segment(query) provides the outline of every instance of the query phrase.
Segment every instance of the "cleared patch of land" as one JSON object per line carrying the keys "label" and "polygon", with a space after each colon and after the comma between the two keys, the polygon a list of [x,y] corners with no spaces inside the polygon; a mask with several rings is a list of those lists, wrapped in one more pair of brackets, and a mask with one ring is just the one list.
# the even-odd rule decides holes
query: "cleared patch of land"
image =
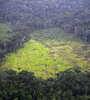
{"label": "cleared patch of land", "polygon": [[2,64],[1,68],[9,68],[13,69],[17,71],[26,70],[34,72],[36,76],[39,76],[45,78],[50,77],[54,77],[56,73],[60,72],[58,71],[63,71],[74,66],[78,66],[82,68],[82,70],[89,70],[90,63],[90,53],[89,55],[90,45],[87,43],[85,43],[78,39],[73,36],[73,35],[65,33],[63,30],[56,28],[52,29],[50,29],[38,31],[34,31],[30,36],[31,36],[31,40],[24,44],[24,48],[19,49],[16,53],[11,53],[6,57],[6,61]]}

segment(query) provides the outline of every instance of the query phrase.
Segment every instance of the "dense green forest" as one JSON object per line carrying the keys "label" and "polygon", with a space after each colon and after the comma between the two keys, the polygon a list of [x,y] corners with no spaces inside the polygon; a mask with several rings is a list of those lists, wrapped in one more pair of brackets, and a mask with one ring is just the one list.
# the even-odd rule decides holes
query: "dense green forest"
{"label": "dense green forest", "polygon": [[[85,74],[81,72],[79,68],[76,68],[72,70],[66,70],[68,71],[58,73],[56,77],[54,78],[50,78],[46,80],[44,80],[38,77],[35,77],[33,73],[31,72],[23,71],[19,73],[14,72],[16,71],[11,70],[3,71],[5,72],[0,72],[0,100],[90,100],[90,79],[89,81],[90,76],[90,72]],[[3,73],[3,76],[2,74]]]}
{"label": "dense green forest", "polygon": [[0,0],[0,100],[90,100],[90,0]]}

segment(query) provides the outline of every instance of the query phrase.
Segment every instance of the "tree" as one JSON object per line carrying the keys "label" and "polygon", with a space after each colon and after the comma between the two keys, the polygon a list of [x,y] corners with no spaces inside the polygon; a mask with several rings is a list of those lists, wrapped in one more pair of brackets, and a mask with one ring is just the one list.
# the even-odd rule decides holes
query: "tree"
{"label": "tree", "polygon": [[19,100],[17,96],[16,98],[13,99],[15,100]]}
{"label": "tree", "polygon": [[28,95],[27,98],[27,100],[33,100],[32,96],[30,95]]}

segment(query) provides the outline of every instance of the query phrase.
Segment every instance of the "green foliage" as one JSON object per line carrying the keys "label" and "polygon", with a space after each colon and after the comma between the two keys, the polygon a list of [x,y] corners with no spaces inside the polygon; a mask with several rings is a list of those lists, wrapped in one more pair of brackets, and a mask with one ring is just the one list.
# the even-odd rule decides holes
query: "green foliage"
{"label": "green foliage", "polygon": [[[82,39],[83,41],[90,42],[90,0],[0,0],[0,22],[10,24],[16,28],[13,31],[11,26],[4,24],[0,24],[0,63],[2,63],[2,66],[0,66],[0,69],[12,69],[16,71],[11,70],[3,72],[0,73],[0,100],[89,100],[90,98],[90,83],[89,79],[90,77],[90,73],[86,74],[85,75],[86,72],[90,70],[90,44],[83,42],[79,39]],[[5,62],[1,61],[4,60],[5,55],[10,52],[15,51],[16,49],[16,53],[11,53],[6,57],[6,61]],[[17,50],[18,49],[18,48],[23,47],[23,43],[28,40],[27,44],[26,42],[23,49]],[[29,34],[29,33],[34,30],[34,32],[30,35],[31,36],[31,40],[29,42]],[[67,70],[67,69],[71,68],[74,67],[74,72]],[[47,28],[51,28],[46,30],[36,31],[35,30],[45,29]],[[40,78],[34,77],[39,76],[48,80],[44,80]],[[31,73],[31,71],[35,73],[35,75],[35,76]],[[84,70],[84,73],[81,73],[81,68],[83,72]],[[55,77],[53,78],[47,79],[49,77]],[[53,27],[60,27],[56,28],[52,29],[52,28]],[[60,30],[61,27],[64,31]],[[26,71],[21,71],[23,70],[28,70]],[[66,72],[61,72],[61,71],[65,71]],[[67,32],[68,34],[64,33]]]}
{"label": "green foliage", "polygon": [[[88,0],[54,0],[37,0],[37,3],[36,0],[29,0],[25,1],[21,0],[1,0],[2,1],[5,3],[0,5],[4,7],[1,7],[0,16],[0,20],[2,21],[3,19],[5,23],[7,21],[12,23],[12,25],[17,26],[20,30],[24,29],[25,31],[28,27],[31,30],[40,29],[44,29],[54,27],[60,27],[66,31],[68,33],[74,34],[79,38],[80,38],[85,41],[90,42],[90,34],[90,29],[88,28],[90,24],[90,15],[89,17],[90,7],[89,9],[90,1]],[[7,1],[6,3],[5,1]],[[88,30],[89,32],[87,32]],[[13,5],[15,6],[12,6]],[[7,13],[8,12],[10,13]]]}
{"label": "green foliage", "polygon": [[[18,73],[12,70],[7,70],[2,72],[2,76],[3,76],[0,81],[0,100],[89,100],[90,98],[90,82],[89,77],[90,79],[90,74],[89,72],[85,73],[79,72],[80,73],[76,72],[72,69],[70,71],[70,69],[64,72],[60,72],[58,73],[56,78],[50,78],[46,79],[46,80],[41,78],[35,77],[33,73],[32,72],[22,71]],[[84,76],[85,78],[83,81]],[[9,77],[13,76],[12,77],[12,78]],[[78,89],[76,88],[79,87]],[[13,74],[14,72],[14,76]]]}
{"label": "green foliage", "polygon": [[[74,37],[73,35],[69,35],[67,34],[63,31],[60,29],[56,28],[54,29],[50,29],[46,30],[38,31],[33,32],[30,36],[32,38],[26,44],[25,42],[24,48],[23,48],[19,50],[18,49],[16,53],[12,53],[7,56],[6,61],[2,66],[2,68],[5,68],[6,65],[7,67],[15,70],[18,71],[26,70],[34,72],[36,76],[39,76],[44,78],[56,76],[54,75],[60,71],[63,71],[74,66],[80,66],[83,70],[87,65],[87,70],[89,67],[89,62],[86,58],[86,60],[83,60],[87,54],[88,56],[89,49],[88,44],[86,44],[80,40],[75,38]],[[87,50],[85,49],[87,47]],[[85,48],[83,47],[85,46]]]}
{"label": "green foliage", "polygon": [[32,96],[30,95],[28,95],[27,98],[27,100],[33,100]]}
{"label": "green foliage", "polygon": [[19,100],[17,96],[14,100]]}
{"label": "green foliage", "polygon": [[10,32],[12,32],[12,28],[4,24],[1,24],[0,22],[0,40],[7,41],[11,38],[11,36]]}

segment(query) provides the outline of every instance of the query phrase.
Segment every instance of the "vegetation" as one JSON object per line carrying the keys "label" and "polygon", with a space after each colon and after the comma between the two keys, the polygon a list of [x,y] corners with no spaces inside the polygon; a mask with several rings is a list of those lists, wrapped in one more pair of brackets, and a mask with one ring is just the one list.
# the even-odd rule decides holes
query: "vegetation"
{"label": "vegetation", "polygon": [[10,33],[12,32],[12,28],[6,25],[2,24],[0,24],[0,42],[1,40],[5,41],[6,39],[8,42],[11,37],[11,34]]}
{"label": "vegetation", "polygon": [[34,31],[36,32],[31,33],[30,38],[31,36],[31,40],[26,43],[25,42],[24,48],[20,49],[15,53],[12,53],[7,56],[6,60],[1,67],[2,69],[9,68],[14,70],[19,71],[25,70],[34,72],[36,76],[40,76],[44,78],[52,77],[54,76],[55,78],[55,74],[59,72],[59,71],[63,71],[74,66],[78,66],[82,68],[82,70],[89,70],[90,63],[89,54],[88,56],[89,50],[89,44],[85,43],[82,41],[78,39],[77,39],[72,35],[66,34],[63,30],[56,28],[55,29],[51,29],[39,31]]}
{"label": "vegetation", "polygon": [[90,1],[88,0],[24,0],[26,1],[20,0],[0,0],[1,1],[3,1],[3,5],[1,2],[0,13],[0,21],[3,23],[8,23],[6,22],[13,24],[11,25],[16,26],[19,28],[19,32],[22,28],[23,29],[25,30],[25,26],[31,30],[40,29],[44,29],[54,27],[59,27],[63,29],[68,33],[75,34],[75,35],[77,38],[81,38],[83,41],[90,42],[90,9],[89,4],[90,6]]}
{"label": "vegetation", "polygon": [[[75,34],[73,35],[77,37],[75,38],[79,38],[89,43],[90,41],[90,9],[89,4],[90,6],[90,1],[86,0],[24,0],[26,1],[20,0],[0,0],[0,23],[4,24],[5,26],[7,23],[8,27],[9,25],[13,27],[13,29],[11,33],[12,37],[9,41],[9,43],[4,43],[4,41],[0,42],[0,47],[3,47],[1,48],[0,49],[0,62],[2,62],[1,58],[2,59],[8,53],[14,51],[23,46],[24,45],[22,44],[30,39],[29,34],[31,31],[44,29],[58,27],[63,29],[66,33],[71,34]],[[4,37],[8,35],[8,36],[11,34],[6,34],[3,36],[4,35],[0,33],[1,34],[0,37]],[[0,27],[2,28],[1,25]]]}
{"label": "vegetation", "polygon": [[17,73],[15,71],[11,70],[4,71],[3,73],[0,73],[0,100],[90,100],[90,74],[89,72],[85,74],[80,72],[80,71],[78,68],[76,71],[76,68],[74,72],[71,71],[73,70],[68,70],[64,72],[58,73],[56,78],[55,79],[51,78],[44,80],[40,78],[35,77],[33,73],[31,72],[24,71]]}
{"label": "vegetation", "polygon": [[90,43],[90,0],[0,0],[0,100],[90,100]]}
{"label": "vegetation", "polygon": [[23,32],[25,31],[21,32],[23,31],[18,31],[16,27],[12,26],[12,25],[7,23],[5,24],[0,23],[0,63],[3,61],[7,53],[11,52],[18,49],[19,48],[23,46],[23,43],[29,39],[29,34],[25,34],[25,36]]}
{"label": "vegetation", "polygon": [[[5,46],[9,44],[12,37],[11,32],[12,34],[12,30],[13,30],[11,26],[6,26],[8,25],[2,24],[0,22],[0,62],[5,55],[8,50],[8,48]],[[7,50],[5,49],[7,48]]]}

